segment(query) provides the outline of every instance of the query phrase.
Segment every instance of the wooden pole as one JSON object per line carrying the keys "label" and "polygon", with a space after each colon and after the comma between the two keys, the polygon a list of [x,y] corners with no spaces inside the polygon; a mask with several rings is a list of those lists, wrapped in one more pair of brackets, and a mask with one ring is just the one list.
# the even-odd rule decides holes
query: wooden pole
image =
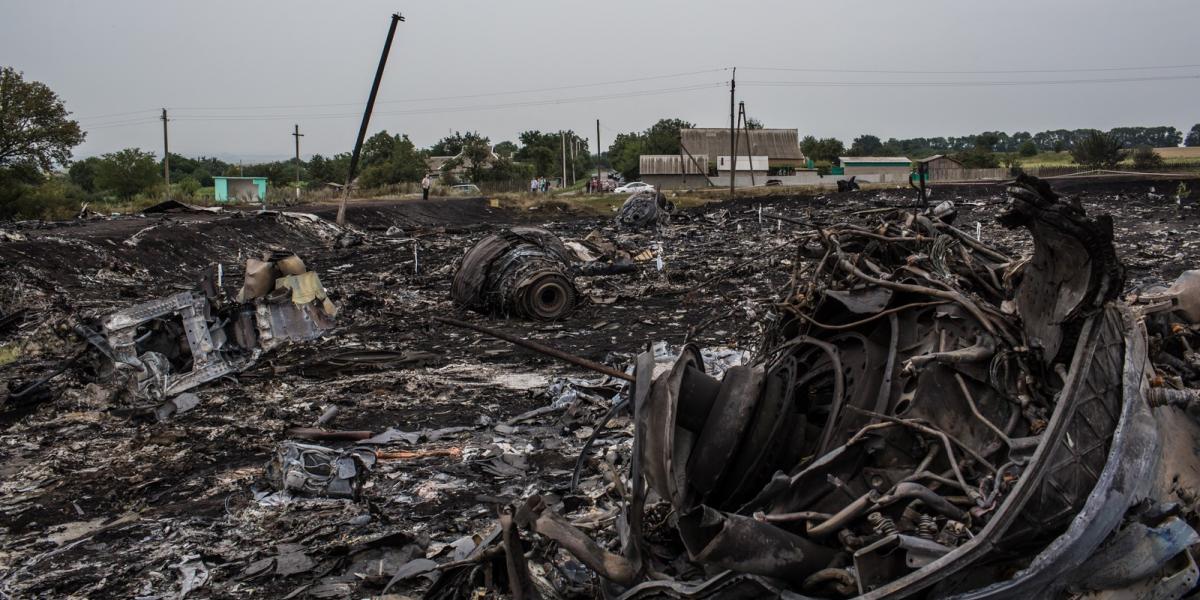
{"label": "wooden pole", "polygon": [[[597,118],[596,123],[597,151],[597,186],[599,187],[601,183],[600,163],[602,154],[600,138],[600,120]],[[601,190],[593,190],[597,192]]]}
{"label": "wooden pole", "polygon": [[398,23],[406,20],[398,13],[394,13],[391,18],[390,26],[373,82],[350,162],[344,194],[337,215],[336,222],[340,226],[345,224],[345,215],[347,202],[357,166],[370,118]]}
{"label": "wooden pole", "polygon": [[[296,177],[295,194],[298,201],[300,197],[301,171],[300,148],[300,142],[299,138],[304,134],[300,134],[298,124],[294,125],[294,131],[293,135],[295,139],[295,157]],[[265,197],[264,199],[264,208],[265,206]]]}
{"label": "wooden pole", "polygon": [[734,67],[732,73],[730,93],[730,134],[731,138],[730,143],[730,192],[731,198],[735,193],[737,153],[735,118],[735,100],[736,78],[736,67]]}
{"label": "wooden pole", "polygon": [[171,184],[170,180],[169,163],[168,128],[168,119],[167,110],[163,107],[161,119],[163,123],[164,157],[163,164],[164,174],[164,178],[166,186],[165,191],[166,198],[170,199],[171,195],[170,188]]}
{"label": "wooden pole", "polygon": [[748,155],[750,163],[749,167],[751,178],[752,186],[756,185],[754,174],[753,161],[753,153],[750,132],[748,125],[748,119],[745,112],[744,102],[739,102],[739,118],[747,141]]}

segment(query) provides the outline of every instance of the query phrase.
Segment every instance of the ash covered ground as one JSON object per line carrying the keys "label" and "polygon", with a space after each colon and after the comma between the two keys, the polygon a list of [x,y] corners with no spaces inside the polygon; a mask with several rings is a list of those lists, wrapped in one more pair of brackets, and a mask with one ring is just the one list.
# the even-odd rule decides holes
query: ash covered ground
{"label": "ash covered ground", "polygon": [[[463,558],[497,531],[497,507],[539,493],[553,500],[576,525],[610,542],[618,496],[615,470],[630,458],[632,422],[620,414],[597,436],[577,489],[569,488],[576,457],[625,385],[483,335],[438,324],[429,318],[450,315],[544,343],[623,370],[636,353],[657,342],[664,356],[687,341],[727,356],[755,349],[778,291],[792,278],[797,236],[812,229],[796,222],[876,224],[882,209],[913,203],[906,190],[875,190],[841,194],[740,199],[681,211],[660,232],[618,232],[611,217],[582,215],[555,205],[522,211],[491,208],[486,200],[377,201],[354,204],[348,231],[331,224],[334,209],[325,206],[296,209],[323,219],[276,214],[188,212],[63,224],[0,224],[0,361],[0,397],[53,372],[83,348],[70,325],[147,300],[196,287],[196,273],[219,262],[234,276],[244,259],[282,248],[298,253],[322,281],[339,309],[336,328],[319,340],[274,350],[242,374],[198,387],[199,406],[162,423],[136,415],[104,389],[70,368],[50,382],[37,400],[7,398],[0,417],[0,595],[11,597],[233,598],[364,597],[383,592],[420,598],[442,567]],[[584,302],[566,319],[549,323],[497,319],[455,310],[448,293],[456,263],[476,239],[513,224],[539,224],[568,241],[594,233],[639,257],[636,273],[578,279]],[[1065,193],[1080,194],[1089,215],[1111,214],[1130,288],[1166,282],[1200,263],[1200,214],[1172,199],[1173,181],[1056,184]],[[293,427],[310,427],[332,405],[339,410],[324,428],[392,433],[357,500],[279,496],[265,482],[262,468]],[[1000,186],[935,187],[931,202],[955,201],[958,225],[1013,256],[1030,252],[1027,234],[1002,229],[993,219],[1006,199]],[[594,597],[599,583],[561,548],[539,545],[533,573],[571,597]],[[331,364],[330,357],[367,350],[391,350],[408,356],[370,369]]]}

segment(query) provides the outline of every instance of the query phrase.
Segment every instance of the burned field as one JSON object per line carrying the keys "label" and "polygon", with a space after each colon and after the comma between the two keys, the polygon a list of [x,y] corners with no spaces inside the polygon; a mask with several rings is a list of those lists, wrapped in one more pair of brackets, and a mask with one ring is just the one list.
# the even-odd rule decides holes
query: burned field
{"label": "burned field", "polygon": [[[1200,462],[1195,453],[1195,289],[1162,290],[1200,262],[1200,218],[1161,193],[1170,183],[1074,184],[1079,206],[1034,182],[1014,187],[935,188],[931,204],[953,201],[953,212],[913,209],[909,192],[882,191],[730,201],[680,211],[655,201],[603,219],[556,208],[497,210],[481,200],[364,203],[352,209],[347,230],[333,226],[327,206],[291,213],[237,214],[187,210],[53,227],[28,224],[0,227],[0,376],[2,380],[0,594],[10,597],[500,597],[751,598],[1026,597],[1121,590],[1133,597],[1179,597],[1193,586]],[[238,367],[179,393],[154,387],[147,368],[105,371],[101,323],[117,311],[186,291],[209,299],[211,340]],[[232,333],[242,306],[293,308],[307,303],[334,320],[328,329],[271,344]],[[173,333],[155,316],[128,331],[139,358],[156,351],[175,374],[202,361],[185,341],[148,350],[147,341]],[[296,277],[313,272],[332,307],[294,286],[244,294],[247,270]],[[460,321],[551,346],[616,372],[604,375],[451,323]],[[471,286],[455,281],[480,240],[493,244]]]}

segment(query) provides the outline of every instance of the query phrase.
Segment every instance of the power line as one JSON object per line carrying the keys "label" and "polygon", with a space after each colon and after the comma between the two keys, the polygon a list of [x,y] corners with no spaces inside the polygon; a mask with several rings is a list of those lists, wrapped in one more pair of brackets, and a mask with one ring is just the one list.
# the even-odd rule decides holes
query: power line
{"label": "power line", "polygon": [[133,120],[132,121],[118,122],[95,126],[84,126],[84,129],[89,131],[93,130],[138,125],[154,123],[159,119],[155,117],[150,118]]}
{"label": "power line", "polygon": [[817,68],[799,67],[740,67],[744,70],[765,71],[778,71],[824,73],[879,74],[952,74],[960,75],[981,74],[1031,74],[1093,72],[1108,72],[1131,71],[1166,70],[1200,67],[1200,63],[1180,65],[1108,67],[1071,68],[1057,69],[1011,69],[989,70],[906,70]]}
{"label": "power line", "polygon": [[844,81],[745,81],[744,85],[752,87],[978,87],[1001,86],[1052,85],[1092,84],[1161,81],[1188,80],[1200,79],[1200,73],[1191,75],[1163,76],[1053,80],[958,81],[893,81],[889,82],[873,81],[850,82]]}
{"label": "power line", "polygon": [[[556,105],[668,94],[723,87],[726,82],[713,82],[701,84],[618,93],[588,96],[513,102],[509,103],[468,105],[449,107],[425,108],[396,111],[380,112],[375,114],[388,116],[441,114],[462,112]],[[356,116],[356,113],[325,113],[301,115],[290,114],[234,115],[183,115],[172,117],[177,121],[244,121],[293,119],[298,117],[315,120],[344,118]]]}
{"label": "power line", "polygon": [[[394,104],[428,102],[489,97],[568,90],[676,78],[724,71],[726,68],[710,69],[627,79],[541,88],[449,96],[414,98],[378,101],[377,104]],[[359,106],[361,102],[291,105],[224,106],[218,107],[175,107],[174,110],[194,110],[209,111],[232,110],[253,110],[336,107],[341,106]]]}
{"label": "power line", "polygon": [[112,113],[101,115],[96,115],[77,117],[75,118],[79,120],[100,120],[112,117],[132,115],[139,114],[156,112],[159,109],[145,109],[141,110],[131,111],[126,112]]}

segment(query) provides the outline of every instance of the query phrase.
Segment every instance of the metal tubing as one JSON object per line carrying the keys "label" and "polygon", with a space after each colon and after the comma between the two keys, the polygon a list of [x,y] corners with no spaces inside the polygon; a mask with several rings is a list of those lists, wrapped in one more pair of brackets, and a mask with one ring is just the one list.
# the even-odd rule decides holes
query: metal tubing
{"label": "metal tubing", "polygon": [[434,316],[432,320],[456,327],[473,330],[514,344],[569,363],[616,378],[631,382],[635,381],[634,377],[605,365],[580,357],[565,352],[549,346],[482,326],[450,318]]}

